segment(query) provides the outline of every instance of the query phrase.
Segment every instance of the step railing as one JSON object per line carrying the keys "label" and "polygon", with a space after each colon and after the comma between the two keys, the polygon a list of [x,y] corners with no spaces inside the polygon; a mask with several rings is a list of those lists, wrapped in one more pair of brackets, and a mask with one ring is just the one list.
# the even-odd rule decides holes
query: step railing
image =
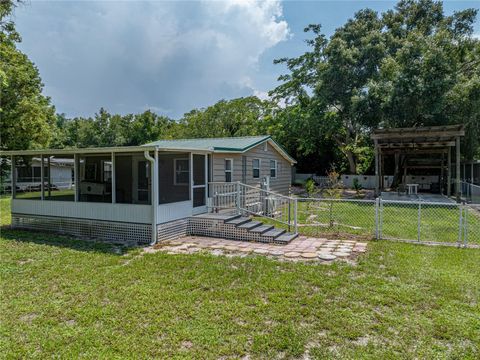
{"label": "step railing", "polygon": [[232,183],[218,182],[210,182],[209,185],[210,202],[209,206],[211,212],[219,212],[227,210],[235,210],[238,214],[242,214],[256,216],[272,220],[274,222],[285,225],[289,231],[294,230],[296,234],[298,229],[297,222],[297,199],[268,190],[259,187],[247,185],[239,182]]}

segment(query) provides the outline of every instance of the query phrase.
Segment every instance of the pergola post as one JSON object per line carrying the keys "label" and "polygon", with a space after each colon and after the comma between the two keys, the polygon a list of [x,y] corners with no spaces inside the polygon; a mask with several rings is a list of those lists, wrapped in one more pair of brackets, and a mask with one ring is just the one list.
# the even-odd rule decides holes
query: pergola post
{"label": "pergola post", "polygon": [[445,155],[446,154],[442,153],[441,164],[440,182],[440,192],[442,196],[444,193],[443,189],[444,179],[444,165],[445,167],[444,161]]}
{"label": "pergola post", "polygon": [[379,156],[378,141],[376,140],[374,140],[375,148],[375,195],[378,196],[380,195],[379,188],[380,188],[379,179]]}
{"label": "pergola post", "polygon": [[460,188],[461,184],[460,173],[460,137],[457,136],[456,139],[456,188],[456,196],[457,202],[460,202]]}
{"label": "pergola post", "polygon": [[380,150],[379,154],[380,160],[379,179],[380,177],[380,191],[382,191],[385,189],[384,180],[384,156]]}
{"label": "pergola post", "polygon": [[474,181],[474,163],[472,159],[470,166],[470,183],[474,184],[472,183],[474,183],[473,179]]}
{"label": "pergola post", "polygon": [[450,197],[451,195],[451,155],[451,147],[448,148],[447,165],[447,196]]}

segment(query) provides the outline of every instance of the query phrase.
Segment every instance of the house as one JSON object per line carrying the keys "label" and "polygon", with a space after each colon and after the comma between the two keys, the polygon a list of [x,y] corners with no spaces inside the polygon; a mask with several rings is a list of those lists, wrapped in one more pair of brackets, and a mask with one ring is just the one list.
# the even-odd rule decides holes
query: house
{"label": "house", "polygon": [[[151,243],[158,240],[186,234],[189,219],[195,215],[208,213],[213,195],[210,186],[217,183],[234,185],[238,182],[253,189],[263,186],[278,194],[288,194],[291,181],[291,168],[296,161],[269,136],[171,140],[161,140],[140,146],[99,148],[4,151],[1,156],[11,156],[12,170],[12,227],[64,232],[75,235],[131,242]],[[39,159],[40,178],[46,179],[37,191],[23,192],[16,191],[22,169]],[[73,164],[73,186],[66,188],[54,188],[51,175],[56,164]]]}
{"label": "house", "polygon": [[[44,181],[49,184],[52,189],[73,189],[74,183],[74,166],[73,159],[60,159],[54,158],[50,160],[50,165],[47,164],[48,158],[45,162],[44,167]],[[39,191],[40,189],[41,175],[41,159],[38,157],[34,157],[16,167],[16,188],[17,192],[26,192]],[[11,173],[8,173],[6,179],[4,179],[5,183],[8,183],[8,189],[10,192],[11,177]]]}

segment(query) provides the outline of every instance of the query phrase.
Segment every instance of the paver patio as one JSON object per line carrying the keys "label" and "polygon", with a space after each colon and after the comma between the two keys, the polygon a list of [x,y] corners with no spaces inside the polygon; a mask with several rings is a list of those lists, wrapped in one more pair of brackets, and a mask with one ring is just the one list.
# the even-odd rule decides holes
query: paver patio
{"label": "paver patio", "polygon": [[343,261],[353,262],[359,254],[364,253],[367,248],[367,243],[350,240],[333,240],[329,239],[300,236],[286,245],[281,245],[270,243],[249,242],[207,237],[195,236],[187,236],[175,240],[163,241],[155,245],[152,250],[166,252],[170,254],[182,254],[195,253],[201,251],[205,251],[214,255],[237,256],[245,256],[250,255],[265,256],[287,261],[316,261],[322,263],[329,263],[340,260]]}

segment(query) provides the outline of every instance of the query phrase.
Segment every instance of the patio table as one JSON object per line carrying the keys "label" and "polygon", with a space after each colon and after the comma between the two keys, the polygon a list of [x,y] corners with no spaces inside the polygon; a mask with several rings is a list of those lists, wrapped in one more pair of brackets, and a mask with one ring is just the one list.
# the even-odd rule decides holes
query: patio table
{"label": "patio table", "polygon": [[418,188],[419,184],[406,184],[408,188],[408,193],[409,195],[416,194],[414,195],[418,194]]}

